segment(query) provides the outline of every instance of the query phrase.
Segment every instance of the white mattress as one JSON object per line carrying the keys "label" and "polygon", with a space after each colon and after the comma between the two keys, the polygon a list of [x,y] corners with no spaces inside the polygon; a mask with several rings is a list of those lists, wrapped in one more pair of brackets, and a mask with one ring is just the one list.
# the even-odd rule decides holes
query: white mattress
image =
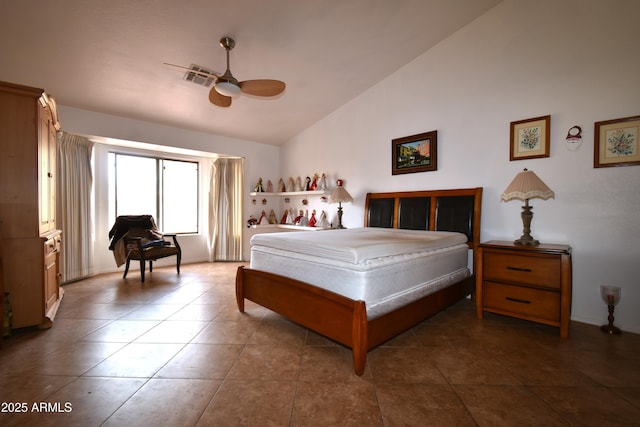
{"label": "white mattress", "polygon": [[373,318],[463,279],[469,276],[468,264],[468,249],[466,236],[460,233],[368,228],[342,230],[329,230],[310,233],[292,232],[254,235],[251,240],[251,268],[266,271],[300,280],[345,296],[352,299],[365,301],[369,318]]}

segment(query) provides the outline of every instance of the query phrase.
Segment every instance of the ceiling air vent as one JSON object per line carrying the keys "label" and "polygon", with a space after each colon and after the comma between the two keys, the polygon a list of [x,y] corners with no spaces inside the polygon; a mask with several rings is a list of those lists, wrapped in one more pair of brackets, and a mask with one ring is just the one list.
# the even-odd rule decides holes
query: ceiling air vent
{"label": "ceiling air vent", "polygon": [[193,71],[187,71],[184,76],[184,80],[186,80],[202,86],[209,87],[213,83],[215,78],[213,76],[215,73],[212,71],[195,64],[190,64],[192,65],[188,68]]}

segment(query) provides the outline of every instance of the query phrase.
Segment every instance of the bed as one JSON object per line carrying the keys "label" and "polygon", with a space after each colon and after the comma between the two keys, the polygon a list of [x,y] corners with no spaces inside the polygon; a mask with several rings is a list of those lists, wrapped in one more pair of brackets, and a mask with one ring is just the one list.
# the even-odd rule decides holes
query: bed
{"label": "bed", "polygon": [[[367,352],[470,294],[474,289],[475,251],[480,241],[480,227],[482,188],[372,193],[366,196],[364,227],[359,229],[277,233],[253,236],[250,267],[239,266],[236,277],[236,298],[239,311],[244,312],[245,300],[250,300],[351,349],[355,373],[360,376],[365,372]],[[401,240],[385,243],[389,234]],[[344,240],[353,242],[348,246]]]}

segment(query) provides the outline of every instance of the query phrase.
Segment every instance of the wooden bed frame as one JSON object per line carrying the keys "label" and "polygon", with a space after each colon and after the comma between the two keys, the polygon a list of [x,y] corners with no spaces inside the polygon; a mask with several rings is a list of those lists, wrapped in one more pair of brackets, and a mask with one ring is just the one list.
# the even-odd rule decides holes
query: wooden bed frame
{"label": "wooden bed frame", "polygon": [[[467,296],[475,289],[473,276],[406,305],[393,311],[371,319],[367,318],[365,302],[353,300],[310,284],[279,275],[239,266],[236,278],[236,297],[239,311],[244,313],[244,301],[247,299],[280,314],[293,321],[352,349],[354,370],[358,376],[365,372],[366,356],[368,351]],[[480,241],[480,227],[482,188],[378,193],[369,193],[366,198],[364,226],[462,232],[467,235],[469,248],[473,250],[474,265],[476,249]]]}

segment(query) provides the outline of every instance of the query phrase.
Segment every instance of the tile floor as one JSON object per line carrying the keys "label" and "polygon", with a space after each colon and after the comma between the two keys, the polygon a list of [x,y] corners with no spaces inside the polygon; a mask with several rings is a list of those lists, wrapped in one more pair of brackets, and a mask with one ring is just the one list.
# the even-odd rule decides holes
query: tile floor
{"label": "tile floor", "polygon": [[464,300],[369,353],[366,373],[361,378],[352,374],[350,351],[249,302],[246,314],[237,312],[234,296],[235,263],[187,264],[178,278],[173,268],[157,268],[142,285],[136,270],[124,281],[120,273],[103,275],[64,286],[66,292],[53,328],[45,331],[19,331],[6,341],[0,353],[0,425],[65,426],[232,426],[239,425],[274,426],[335,425],[376,426],[503,425],[586,426],[640,425],[640,335],[626,333],[621,336],[606,336],[596,327],[572,322],[569,340],[561,340],[555,328],[495,315],[477,321],[472,301]]}

